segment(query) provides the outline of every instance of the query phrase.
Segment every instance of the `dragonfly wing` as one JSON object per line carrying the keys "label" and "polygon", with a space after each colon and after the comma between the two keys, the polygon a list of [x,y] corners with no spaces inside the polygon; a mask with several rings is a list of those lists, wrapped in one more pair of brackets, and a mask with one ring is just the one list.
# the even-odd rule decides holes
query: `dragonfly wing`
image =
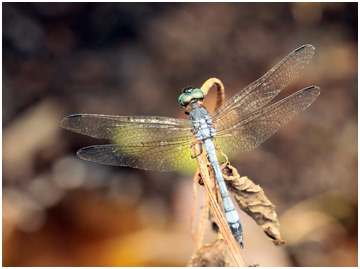
{"label": "dragonfly wing", "polygon": [[232,122],[236,118],[246,115],[262,107],[272,100],[273,98],[307,66],[313,56],[315,49],[312,45],[304,45],[291,53],[264,75],[260,78],[243,89],[226,102],[215,111],[212,116],[213,118],[213,122],[219,124]]}
{"label": "dragonfly wing", "polygon": [[179,140],[183,140],[191,136],[191,123],[189,120],[164,117],[148,116],[117,116],[90,114],[79,114],[66,117],[62,120],[61,125],[63,128],[82,134],[97,138],[108,139],[117,144],[124,144],[157,141],[166,141],[170,139],[174,141]]}
{"label": "dragonfly wing", "polygon": [[148,143],[141,143],[120,145],[116,144],[102,145],[91,146],[80,149],[76,154],[82,159],[99,163],[118,166],[127,166],[141,169],[157,171],[163,171],[165,172],[178,170],[190,164],[195,160],[191,158],[192,151],[188,142],[161,144],[163,142],[152,142]]}
{"label": "dragonfly wing", "polygon": [[214,124],[218,134],[216,137],[216,143],[226,152],[231,152],[248,151],[253,149],[259,145],[277,131],[282,126],[291,120],[308,107],[317,97],[320,93],[320,88],[316,86],[312,86],[303,89],[287,97],[272,105],[262,109],[260,109],[246,116],[235,119],[235,117],[231,123],[220,125]]}

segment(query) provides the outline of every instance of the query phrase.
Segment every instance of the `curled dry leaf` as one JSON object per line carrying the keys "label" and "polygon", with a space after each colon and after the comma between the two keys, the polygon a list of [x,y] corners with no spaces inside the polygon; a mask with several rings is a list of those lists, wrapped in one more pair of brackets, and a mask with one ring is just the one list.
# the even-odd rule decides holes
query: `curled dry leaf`
{"label": "curled dry leaf", "polygon": [[233,193],[236,201],[241,209],[254,219],[257,224],[262,227],[266,235],[272,240],[275,245],[282,245],[286,242],[281,239],[280,232],[280,226],[274,206],[265,195],[264,191],[259,185],[255,184],[247,177],[241,177],[236,168],[232,166],[228,161],[220,165],[229,191]]}
{"label": "curled dry leaf", "polygon": [[217,240],[209,244],[207,244],[199,248],[193,255],[188,265],[194,267],[224,267],[233,266],[229,261],[227,253],[228,253],[226,245],[223,239],[218,238]]}

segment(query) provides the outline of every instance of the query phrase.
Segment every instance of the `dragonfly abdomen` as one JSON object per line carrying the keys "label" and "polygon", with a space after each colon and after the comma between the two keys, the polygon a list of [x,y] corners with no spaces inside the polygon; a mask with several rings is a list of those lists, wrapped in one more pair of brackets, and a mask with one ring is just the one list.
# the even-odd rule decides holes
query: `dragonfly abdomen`
{"label": "dragonfly abdomen", "polygon": [[193,130],[198,141],[202,141],[205,149],[207,153],[216,178],[221,196],[222,197],[226,220],[233,235],[241,247],[243,247],[243,234],[239,216],[233,204],[226,187],[225,183],[218,160],[216,155],[215,146],[212,139],[216,136],[216,132],[212,123],[212,119],[207,110],[196,102],[191,104],[190,118],[191,122],[192,120]]}
{"label": "dragonfly abdomen", "polygon": [[241,224],[239,216],[234,206],[227,190],[223,176],[221,170],[217,157],[216,158],[215,146],[211,138],[206,138],[208,139],[203,140],[203,144],[206,151],[215,175],[219,188],[220,193],[222,198],[225,213],[225,217],[232,233],[236,240],[237,240],[241,247],[243,247],[243,233]]}

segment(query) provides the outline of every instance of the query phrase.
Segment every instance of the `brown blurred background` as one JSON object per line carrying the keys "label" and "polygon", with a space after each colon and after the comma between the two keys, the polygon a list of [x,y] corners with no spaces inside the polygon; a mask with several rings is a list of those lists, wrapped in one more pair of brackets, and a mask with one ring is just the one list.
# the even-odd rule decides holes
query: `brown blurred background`
{"label": "brown blurred background", "polygon": [[[95,164],[78,159],[75,153],[79,148],[104,142],[63,130],[58,123],[68,114],[87,113],[123,115],[154,115],[187,118],[176,102],[182,88],[190,85],[198,87],[211,76],[221,79],[225,86],[227,99],[263,74],[289,53],[303,44],[313,44],[316,49],[315,57],[303,74],[280,94],[281,98],[309,85],[318,85],[322,92],[316,101],[303,113],[254,151],[232,156],[232,163],[240,172],[262,186],[270,200],[276,205],[286,246],[275,247],[251,218],[241,212],[245,236],[244,260],[249,265],[257,263],[263,266],[356,266],[358,249],[357,195],[357,52],[357,3],[124,3],[3,3],[3,179],[2,214],[3,266],[186,266],[193,250],[190,229],[190,214],[193,202],[192,173],[161,173]],[[211,109],[215,101],[215,93],[211,92],[205,104]],[[207,243],[216,237],[209,231],[206,235]],[[200,207],[204,190],[199,188]]]}

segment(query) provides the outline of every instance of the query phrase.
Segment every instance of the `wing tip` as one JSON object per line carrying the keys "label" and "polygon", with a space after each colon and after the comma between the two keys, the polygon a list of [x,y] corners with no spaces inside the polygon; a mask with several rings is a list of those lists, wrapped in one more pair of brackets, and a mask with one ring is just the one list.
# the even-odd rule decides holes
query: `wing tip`
{"label": "wing tip", "polygon": [[82,117],[82,114],[72,114],[74,115],[70,115],[65,118],[67,119],[73,118]]}
{"label": "wing tip", "polygon": [[304,45],[303,45],[295,50],[294,52],[298,52],[306,48],[308,48],[314,50],[315,50],[315,47],[311,44],[306,44]]}
{"label": "wing tip", "polygon": [[309,86],[309,87],[302,89],[305,91],[307,91],[315,88],[315,86]]}
{"label": "wing tip", "polygon": [[62,119],[60,123],[60,126],[65,129],[67,129],[67,127],[65,123],[66,123],[67,119],[67,117],[63,119]]}
{"label": "wing tip", "polygon": [[81,148],[78,152],[80,151],[84,151],[96,148],[93,146],[89,146]]}
{"label": "wing tip", "polygon": [[89,151],[95,148],[94,146],[86,146],[88,147],[84,147],[80,149],[76,152],[76,155],[80,158],[84,160],[89,160],[87,156],[87,159],[84,155],[85,153],[89,154]]}
{"label": "wing tip", "polygon": [[66,117],[63,119],[62,120],[60,124],[62,128],[69,129],[70,129],[68,125],[67,124],[68,120],[71,119],[75,118],[79,118],[83,116],[82,114],[72,114],[74,115],[70,115]]}
{"label": "wing tip", "polygon": [[320,88],[318,86],[312,85],[314,86],[310,86],[303,89],[304,93],[305,91],[309,91],[313,90],[319,93],[320,95]]}

